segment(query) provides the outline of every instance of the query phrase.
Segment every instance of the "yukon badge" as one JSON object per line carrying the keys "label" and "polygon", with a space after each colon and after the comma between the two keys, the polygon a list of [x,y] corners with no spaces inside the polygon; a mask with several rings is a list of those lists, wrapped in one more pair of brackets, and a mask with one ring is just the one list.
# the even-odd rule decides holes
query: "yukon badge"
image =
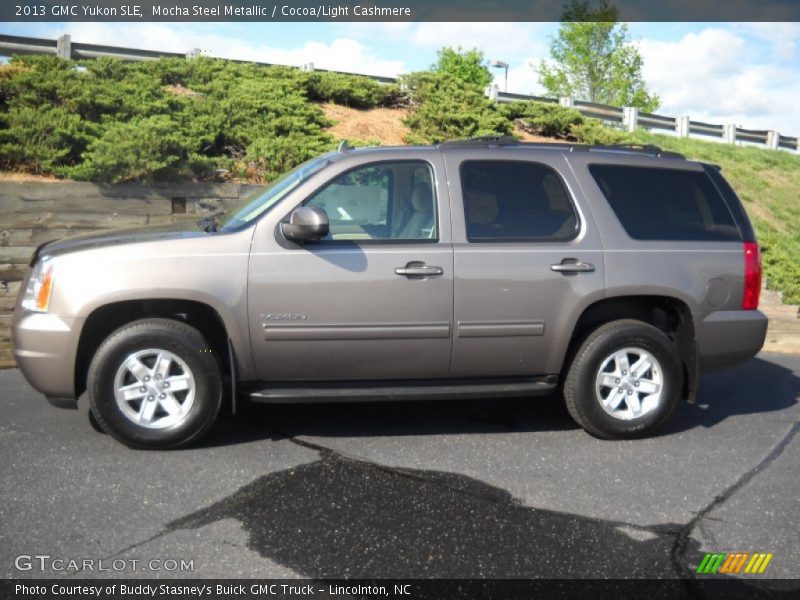
{"label": "yukon badge", "polygon": [[304,314],[288,313],[277,313],[275,314],[270,314],[262,315],[265,321],[300,321],[308,319],[308,316]]}

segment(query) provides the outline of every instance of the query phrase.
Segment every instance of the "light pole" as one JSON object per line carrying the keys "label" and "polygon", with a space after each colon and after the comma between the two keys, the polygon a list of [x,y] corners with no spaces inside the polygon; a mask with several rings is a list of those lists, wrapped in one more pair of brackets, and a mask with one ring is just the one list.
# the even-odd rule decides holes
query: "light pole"
{"label": "light pole", "polygon": [[489,64],[491,67],[504,69],[505,74],[504,81],[504,92],[507,92],[508,74],[508,70],[509,66],[506,62],[499,60],[491,60]]}

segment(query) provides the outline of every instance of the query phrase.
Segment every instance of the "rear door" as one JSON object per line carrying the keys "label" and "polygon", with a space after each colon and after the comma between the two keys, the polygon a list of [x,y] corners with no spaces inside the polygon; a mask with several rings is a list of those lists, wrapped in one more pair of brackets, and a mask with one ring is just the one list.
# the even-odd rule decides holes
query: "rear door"
{"label": "rear door", "polygon": [[483,150],[455,149],[445,151],[452,203],[454,263],[454,332],[451,374],[456,377],[545,375],[558,373],[576,320],[585,306],[602,297],[604,286],[604,259],[601,241],[562,154],[555,152],[518,149]]}

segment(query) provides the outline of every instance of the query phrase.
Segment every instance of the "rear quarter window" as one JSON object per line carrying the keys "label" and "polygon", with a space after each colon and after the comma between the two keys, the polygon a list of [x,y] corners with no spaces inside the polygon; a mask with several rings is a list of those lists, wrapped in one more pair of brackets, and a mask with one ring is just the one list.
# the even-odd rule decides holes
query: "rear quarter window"
{"label": "rear quarter window", "polygon": [[741,241],[741,234],[728,207],[706,172],[675,169],[594,164],[589,166],[590,172],[624,229],[631,238],[639,240],[695,241]]}

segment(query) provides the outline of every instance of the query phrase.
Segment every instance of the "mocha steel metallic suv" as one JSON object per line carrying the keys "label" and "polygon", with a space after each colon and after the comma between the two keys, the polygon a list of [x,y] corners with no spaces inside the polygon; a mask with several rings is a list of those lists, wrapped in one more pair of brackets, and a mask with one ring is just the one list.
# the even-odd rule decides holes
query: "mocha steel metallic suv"
{"label": "mocha steel metallic suv", "polygon": [[56,241],[38,248],[15,310],[14,333],[16,362],[32,386],[50,398],[75,398],[87,392],[94,420],[117,440],[136,448],[173,448],[194,442],[210,428],[224,403],[235,410],[238,397],[257,402],[296,402],[532,396],[561,390],[570,413],[588,433],[606,439],[648,435],[667,420],[680,398],[694,399],[700,374],[756,355],[764,342],[768,319],[757,310],[761,276],[758,244],[742,205],[717,168],[652,148],[522,144],[506,138],[484,138],[429,147],[342,148],[298,167],[219,219],[209,216],[194,226],[125,231]]}

